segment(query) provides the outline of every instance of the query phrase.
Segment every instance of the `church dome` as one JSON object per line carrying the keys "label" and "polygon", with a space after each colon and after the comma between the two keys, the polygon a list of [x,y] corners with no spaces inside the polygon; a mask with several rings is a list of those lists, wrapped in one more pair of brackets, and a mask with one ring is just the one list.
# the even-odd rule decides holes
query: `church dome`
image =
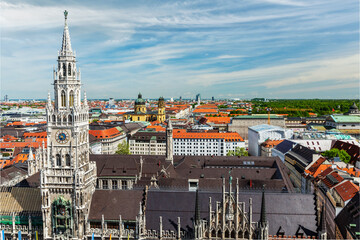
{"label": "church dome", "polygon": [[349,108],[352,110],[358,110],[358,108],[356,104],[355,105],[355,101],[352,106]]}
{"label": "church dome", "polygon": [[142,99],[142,94],[140,93],[139,92],[138,97],[135,101],[135,105],[145,105],[145,101],[146,100]]}

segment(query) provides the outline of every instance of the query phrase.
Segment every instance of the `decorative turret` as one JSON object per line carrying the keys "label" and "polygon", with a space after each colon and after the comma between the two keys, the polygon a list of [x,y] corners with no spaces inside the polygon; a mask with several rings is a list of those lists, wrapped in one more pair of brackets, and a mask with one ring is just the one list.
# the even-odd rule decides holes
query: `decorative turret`
{"label": "decorative turret", "polygon": [[355,102],[354,101],[351,107],[350,106],[348,113],[347,111],[346,115],[360,115],[359,109],[358,108]]}
{"label": "decorative turret", "polygon": [[145,107],[146,103],[145,101],[142,97],[142,94],[140,93],[139,92],[138,97],[135,101],[135,113],[146,113],[146,105]]}
{"label": "decorative turret", "polygon": [[203,230],[203,224],[200,215],[200,211],[199,196],[198,189],[196,190],[195,203],[195,208],[194,223],[194,227],[195,233],[194,231],[195,239],[201,239],[204,237],[202,236]]}
{"label": "decorative turret", "polygon": [[163,97],[160,97],[158,101],[158,113],[157,120],[160,122],[164,122],[166,117],[165,116],[165,102]]}
{"label": "decorative turret", "polygon": [[322,207],[321,213],[319,226],[318,229],[318,238],[322,240],[326,240],[327,238],[326,221],[326,216],[325,207],[325,203]]}
{"label": "decorative turret", "polygon": [[170,161],[173,165],[173,130],[170,118],[168,124],[168,125],[166,129],[166,161]]}
{"label": "decorative turret", "polygon": [[261,206],[260,219],[258,223],[257,235],[257,239],[266,240],[268,239],[268,223],[266,219],[266,213],[265,194],[265,185],[263,186],[262,195],[262,201]]}

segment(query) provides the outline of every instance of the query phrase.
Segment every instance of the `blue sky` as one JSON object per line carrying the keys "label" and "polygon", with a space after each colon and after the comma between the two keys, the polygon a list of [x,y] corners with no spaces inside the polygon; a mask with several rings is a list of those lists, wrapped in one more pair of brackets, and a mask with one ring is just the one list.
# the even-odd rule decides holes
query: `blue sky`
{"label": "blue sky", "polygon": [[198,92],[205,98],[251,98],[256,97],[279,98],[359,98],[359,2],[355,0],[316,0],[312,1],[282,0],[265,0],[211,1],[207,0],[171,1],[157,0],[127,1],[10,1],[2,0],[0,4],[1,34],[1,95],[8,94],[10,98],[46,98],[48,90],[52,91],[52,67],[56,65],[57,53],[61,45],[64,20],[63,11],[69,10],[68,20],[73,50],[76,50],[78,65],[81,69],[83,89],[87,91],[88,98],[135,98],[140,90],[145,98],[170,97],[194,98]]}

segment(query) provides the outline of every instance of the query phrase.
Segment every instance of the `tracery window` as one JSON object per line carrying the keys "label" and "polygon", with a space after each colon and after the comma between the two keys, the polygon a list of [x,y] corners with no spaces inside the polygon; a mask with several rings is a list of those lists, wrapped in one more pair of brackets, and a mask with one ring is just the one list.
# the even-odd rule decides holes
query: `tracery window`
{"label": "tracery window", "polygon": [[67,64],[63,63],[63,76],[66,76],[66,65]]}
{"label": "tracery window", "polygon": [[61,166],[61,158],[60,154],[57,154],[56,157],[56,164],[57,166]]}
{"label": "tracery window", "polygon": [[71,164],[71,159],[69,154],[66,154],[66,166],[70,166]]}
{"label": "tracery window", "polygon": [[64,107],[66,106],[66,95],[64,89],[61,93],[61,106]]}
{"label": "tracery window", "polygon": [[72,91],[70,91],[69,101],[69,105],[71,108],[74,104],[74,92]]}
{"label": "tracery window", "polygon": [[71,76],[71,70],[72,72],[71,64],[69,62],[68,69],[68,75]]}

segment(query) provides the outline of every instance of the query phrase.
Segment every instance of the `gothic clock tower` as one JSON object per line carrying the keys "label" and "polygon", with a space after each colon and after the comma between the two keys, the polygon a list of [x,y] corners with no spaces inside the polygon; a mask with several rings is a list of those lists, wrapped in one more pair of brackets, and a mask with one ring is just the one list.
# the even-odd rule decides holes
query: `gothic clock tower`
{"label": "gothic clock tower", "polygon": [[61,239],[65,238],[78,239],[84,239],[86,225],[91,198],[95,188],[96,176],[96,167],[95,163],[89,161],[89,140],[88,133],[89,129],[88,122],[89,121],[87,100],[85,93],[83,104],[81,101],[81,87],[80,72],[77,68],[76,63],[76,57],[72,49],[67,21],[68,12],[64,11],[65,23],[61,48],[58,54],[57,63],[57,67],[54,71],[54,93],[55,103],[53,107],[49,93],[46,109],[47,115],[47,139],[48,143],[47,156],[44,160],[40,176],[41,180],[42,208],[43,219],[44,239]]}

